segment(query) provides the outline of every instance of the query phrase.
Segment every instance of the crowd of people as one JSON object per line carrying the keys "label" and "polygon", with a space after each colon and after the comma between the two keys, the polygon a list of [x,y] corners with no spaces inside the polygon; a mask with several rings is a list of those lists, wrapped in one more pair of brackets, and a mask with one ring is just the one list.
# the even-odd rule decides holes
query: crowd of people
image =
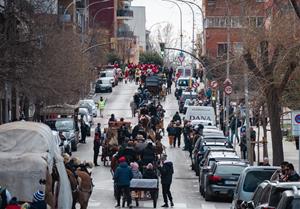
{"label": "crowd of people", "polygon": [[44,192],[39,190],[40,191],[35,192],[32,197],[32,202],[28,203],[19,204],[18,198],[14,196],[5,188],[0,186],[0,208],[3,209],[47,209],[47,205],[45,200],[45,196]]}

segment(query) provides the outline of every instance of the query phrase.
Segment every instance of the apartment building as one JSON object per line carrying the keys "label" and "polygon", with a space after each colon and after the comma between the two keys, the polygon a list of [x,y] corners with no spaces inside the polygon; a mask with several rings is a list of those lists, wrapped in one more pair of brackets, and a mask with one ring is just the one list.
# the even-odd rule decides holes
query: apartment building
{"label": "apartment building", "polygon": [[263,27],[264,23],[265,15],[264,8],[265,0],[249,0],[244,3],[234,0],[203,0],[203,4],[202,6],[205,18],[204,45],[204,55],[210,58],[217,58],[225,56],[227,52],[228,46],[229,41],[231,52],[238,52],[242,50],[243,46],[242,40],[243,40],[241,29],[242,29],[242,20],[246,20],[251,22],[253,26],[259,27]]}

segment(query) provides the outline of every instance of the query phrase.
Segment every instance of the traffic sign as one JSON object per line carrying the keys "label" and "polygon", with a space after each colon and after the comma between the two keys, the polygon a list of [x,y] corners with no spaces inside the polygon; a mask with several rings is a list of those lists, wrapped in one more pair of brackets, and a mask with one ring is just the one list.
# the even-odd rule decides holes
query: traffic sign
{"label": "traffic sign", "polygon": [[230,86],[226,86],[224,89],[225,93],[228,95],[230,95],[232,92],[232,87]]}
{"label": "traffic sign", "polygon": [[300,124],[300,114],[297,114],[294,119],[297,124]]}
{"label": "traffic sign", "polygon": [[291,112],[292,118],[291,116],[292,130],[292,135],[295,136],[300,136],[300,110],[296,110]]}
{"label": "traffic sign", "polygon": [[227,86],[231,86],[232,84],[231,80],[228,78],[224,81],[223,85],[226,87]]}
{"label": "traffic sign", "polygon": [[213,89],[216,89],[218,86],[218,82],[216,81],[211,81],[211,84],[210,84]]}
{"label": "traffic sign", "polygon": [[180,52],[178,58],[179,61],[182,65],[183,61],[184,63],[185,57],[183,52]]}

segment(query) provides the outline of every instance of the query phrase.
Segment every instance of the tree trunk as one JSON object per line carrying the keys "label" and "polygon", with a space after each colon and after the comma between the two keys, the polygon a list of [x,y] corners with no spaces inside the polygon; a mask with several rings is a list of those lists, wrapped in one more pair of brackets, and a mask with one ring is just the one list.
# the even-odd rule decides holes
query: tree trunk
{"label": "tree trunk", "polygon": [[260,120],[262,121],[263,133],[263,158],[268,158],[268,154],[267,139],[267,123],[266,119],[265,104],[263,104],[262,107],[262,112]]}
{"label": "tree trunk", "polygon": [[281,165],[280,164],[284,159],[283,150],[282,137],[282,133],[280,123],[280,116],[281,106],[279,102],[280,95],[279,90],[277,90],[272,84],[266,92],[268,113],[270,120],[271,133],[272,141],[273,161],[273,165],[277,166]]}

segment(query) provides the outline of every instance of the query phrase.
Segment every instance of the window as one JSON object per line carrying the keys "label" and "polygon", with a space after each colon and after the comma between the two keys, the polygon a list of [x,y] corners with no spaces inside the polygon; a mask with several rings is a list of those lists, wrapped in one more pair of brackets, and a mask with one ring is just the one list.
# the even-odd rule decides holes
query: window
{"label": "window", "polygon": [[256,0],[257,3],[261,3],[266,2],[266,0]]}
{"label": "window", "polygon": [[230,17],[229,18],[225,16],[217,16],[213,17],[207,17],[206,20],[205,24],[206,28],[226,28],[228,26],[234,28],[241,28],[242,26],[241,21],[241,17],[236,16]]}
{"label": "window", "polygon": [[226,55],[228,47],[227,43],[219,43],[217,47],[218,47],[217,55],[220,57]]}
{"label": "window", "polygon": [[234,42],[232,48],[233,46],[233,50],[234,54],[242,54],[243,52],[243,44],[240,42],[236,42],[235,44]]}
{"label": "window", "polygon": [[215,173],[219,175],[240,175],[241,173],[245,168],[245,166],[227,165],[219,165],[216,170]]}
{"label": "window", "polygon": [[269,180],[273,174],[274,172],[274,170],[265,170],[263,171],[251,171],[246,175],[243,187],[243,190],[246,192],[254,192],[258,185],[265,180]]}
{"label": "window", "polygon": [[264,23],[264,17],[257,17],[256,27],[263,27]]}

